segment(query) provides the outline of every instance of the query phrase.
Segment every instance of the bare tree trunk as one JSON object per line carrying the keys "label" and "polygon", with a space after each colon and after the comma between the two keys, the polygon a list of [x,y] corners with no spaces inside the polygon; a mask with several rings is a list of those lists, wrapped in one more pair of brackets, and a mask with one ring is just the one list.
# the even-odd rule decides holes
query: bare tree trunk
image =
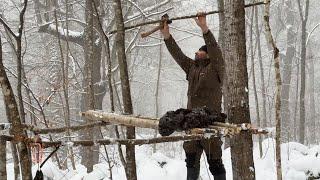
{"label": "bare tree trunk", "polygon": [[[226,84],[228,88],[228,118],[231,123],[250,123],[249,101],[248,94],[248,79],[246,59],[245,17],[244,0],[226,0],[225,3],[225,55],[226,67],[226,75],[228,76]],[[233,174],[233,179],[244,179],[246,180],[255,179],[255,173],[253,157],[253,144],[251,134],[247,133],[241,133],[240,135],[230,139]]]}
{"label": "bare tree trunk", "polygon": [[[160,83],[160,79],[162,64],[162,45],[160,42],[159,51],[159,62],[157,74],[156,90],[155,95],[155,117],[158,118],[159,116],[159,93]],[[154,144],[153,147],[153,151],[155,154],[156,150],[156,144]],[[155,139],[157,136],[158,132],[159,131],[155,130],[154,135]]]}
{"label": "bare tree trunk", "polygon": [[[102,81],[101,72],[100,74],[101,66],[101,40],[97,40],[99,37],[95,29],[99,27],[97,18],[95,15],[93,1],[91,0],[86,0],[86,4],[85,15],[87,24],[84,31],[84,47],[85,58],[83,86],[85,92],[82,97],[81,104],[81,111],[83,112],[89,109],[102,109],[102,104],[103,98],[106,92],[105,86],[105,82]],[[81,163],[87,167],[87,171],[90,172],[93,170],[93,165],[99,162],[99,146],[94,146],[89,148],[83,148],[82,154],[84,156]],[[99,128],[95,128],[89,128],[84,134],[86,139],[100,138]]]}
{"label": "bare tree trunk", "polygon": [[[84,46],[85,60],[83,86],[85,92],[85,96],[83,100],[81,110],[94,110],[95,108],[94,86],[93,77],[93,60],[95,55],[94,48],[94,28],[92,2],[91,0],[86,0],[85,3],[85,18],[87,24],[85,28],[85,44]],[[98,150],[97,146],[91,147],[86,148],[86,147],[83,148],[84,152],[83,156],[81,163],[87,167],[87,172],[89,173],[93,171],[93,165],[99,161],[97,160],[94,161],[94,154],[100,154],[96,151]],[[84,133],[85,138],[90,140],[94,138],[93,133],[94,133],[93,128],[88,128]],[[90,153],[90,151],[93,152],[95,151],[95,153]],[[85,121],[88,122],[88,120]]]}
{"label": "bare tree trunk", "polygon": [[[259,101],[257,91],[256,83],[255,68],[255,64],[254,60],[255,56],[253,44],[253,31],[254,17],[255,9],[256,8],[252,7],[251,17],[250,32],[250,43],[251,49],[250,47],[251,55],[252,73],[252,77],[255,102],[256,115],[257,123],[258,127],[261,127],[260,112],[259,105]],[[258,139],[259,145],[259,153],[261,159],[263,155],[262,146],[262,138],[260,134]]]}
{"label": "bare tree trunk", "polygon": [[13,159],[14,167],[14,178],[15,180],[19,180],[21,179],[20,174],[21,176],[20,167],[18,155],[18,151],[17,148],[16,143],[12,142],[10,142],[11,146],[11,151]]}
{"label": "bare tree trunk", "polygon": [[[21,122],[25,122],[25,115],[23,102],[22,95],[22,75],[23,69],[22,64],[23,66],[22,53],[22,37],[24,26],[24,17],[28,4],[28,0],[24,0],[22,9],[19,15],[19,23],[18,32],[16,35],[9,26],[1,19],[0,23],[4,26],[6,30],[10,32],[10,33],[14,38],[16,42],[16,47],[17,65],[18,79],[17,88],[18,104],[16,101],[14,95],[13,90],[9,81],[3,64],[2,53],[2,47],[1,36],[0,39],[0,82],[2,89],[5,104],[6,108],[6,112],[9,122],[12,123],[13,128],[11,129],[10,134],[17,136],[26,136],[26,132],[21,128]],[[18,147],[17,148],[20,159],[21,171],[22,178],[27,180],[32,179],[31,167],[31,163],[29,150],[26,144],[22,142],[23,143],[17,143]]]}
{"label": "bare tree trunk", "polygon": [[314,55],[310,56],[309,71],[309,77],[310,95],[310,131],[310,144],[314,144],[317,143],[316,140],[317,139],[316,136],[317,129],[316,128],[316,119],[315,100],[315,86],[314,88],[315,81],[314,64]]}
{"label": "bare tree trunk", "polygon": [[[14,168],[14,176],[15,180],[19,180],[21,179],[20,174],[21,176],[20,167],[18,155],[17,146],[15,142],[10,142],[11,146],[12,158],[13,158]],[[14,40],[10,34],[10,33],[7,29],[6,31],[7,39],[10,39],[11,42],[9,43],[13,53],[14,52],[17,51],[15,50],[15,46],[14,44],[15,44]]]}
{"label": "bare tree trunk", "polygon": [[281,84],[280,61],[279,50],[277,47],[272,35],[269,22],[270,20],[270,0],[266,0],[264,19],[265,23],[265,30],[268,43],[272,46],[273,50],[274,66],[276,77],[276,102],[275,106],[276,116],[276,156],[277,177],[277,180],[281,180],[282,179],[281,158],[281,147],[280,149],[281,141],[281,90]]}
{"label": "bare tree trunk", "polygon": [[[44,23],[46,24],[39,27],[39,32],[42,32],[53,35],[57,37],[59,33],[62,40],[71,42],[79,45],[83,48],[85,57],[84,71],[84,75],[82,85],[84,92],[81,96],[81,103],[80,108],[82,112],[86,111],[89,109],[102,109],[102,104],[103,98],[106,93],[106,85],[104,79],[103,81],[100,73],[101,65],[101,40],[99,40],[99,37],[95,30],[98,26],[97,17],[94,16],[93,5],[93,1],[89,0],[85,0],[85,12],[86,24],[83,36],[69,36],[65,33],[61,33],[61,30],[66,31],[66,29],[61,28],[59,32],[54,29],[50,28],[49,23]],[[91,148],[82,148],[80,152],[82,158],[81,163],[87,167],[89,173],[92,169],[93,164],[97,163],[99,159],[98,146],[95,146]],[[91,128],[81,134],[83,137],[81,138],[94,138],[100,137],[99,128],[94,130]],[[48,21],[49,17],[47,12],[51,12],[48,8],[45,14],[46,21]],[[36,18],[40,19],[41,15]],[[91,101],[91,106],[88,105]],[[95,153],[91,154],[93,150]],[[36,0],[35,3],[40,1]],[[94,71],[92,67],[94,67]]]}
{"label": "bare tree trunk", "polygon": [[[224,0],[219,0],[217,1],[218,5],[218,10],[220,11],[219,16],[219,34],[218,41],[221,48],[222,54],[224,58],[225,51],[224,49],[225,45],[225,41],[224,34],[225,28],[224,23],[225,23],[224,4]],[[223,81],[224,81],[222,89],[223,93],[223,108],[224,112],[227,112],[228,102],[228,94],[227,89],[228,91],[227,84],[227,75],[224,75],[224,77]],[[230,140],[227,136],[225,139],[224,148],[225,149],[230,147]],[[228,119],[227,120],[228,122]]]}
{"label": "bare tree trunk", "polygon": [[[65,109],[66,109],[65,116],[65,125],[68,127],[70,127],[70,119],[71,115],[70,114],[69,95],[69,77],[68,79],[69,71],[69,51],[70,51],[69,47],[69,43],[70,42],[66,41],[67,48],[66,57],[66,62],[62,61],[64,62],[62,62],[63,81],[63,85],[65,101],[66,106]],[[73,148],[72,147],[68,147],[68,152],[72,166],[73,170],[76,170],[75,163]],[[66,0],[65,5],[66,3],[66,22],[67,36],[69,36],[69,25],[68,20],[69,8],[69,4],[68,6],[69,1],[67,0]],[[67,136],[70,136],[70,130],[67,131]],[[63,60],[63,56],[62,55],[62,60]],[[65,63],[65,65],[63,64]]]}
{"label": "bare tree trunk", "polygon": [[286,10],[287,16],[286,16],[287,38],[287,42],[286,47],[287,45],[286,53],[284,61],[283,74],[283,85],[281,93],[282,105],[281,115],[282,121],[282,129],[283,135],[285,135],[284,133],[288,134],[288,136],[290,132],[289,132],[291,128],[289,128],[291,123],[290,120],[290,110],[289,105],[291,81],[292,67],[292,62],[295,56],[295,47],[296,33],[293,28],[295,14],[293,10],[292,1],[288,0],[286,0],[285,3]]}
{"label": "bare tree trunk", "polygon": [[[6,113],[9,121],[12,125],[12,129],[10,130],[10,134],[17,136],[23,137],[26,136],[24,131],[21,126],[21,121],[17,103],[10,83],[4,68],[2,56],[2,47],[1,36],[0,39],[0,82],[4,98],[4,102],[6,107]],[[22,142],[21,142],[19,143],[18,144],[18,153],[20,158],[21,172],[22,178],[26,180],[31,180],[32,178],[31,167],[31,162],[29,154],[29,151],[26,143]]]}
{"label": "bare tree trunk", "polygon": [[[118,30],[116,38],[117,48],[118,61],[120,70],[120,75],[122,92],[122,96],[124,109],[124,113],[129,114],[133,114],[133,112],[131,96],[129,80],[125,50],[125,33],[123,17],[122,12],[121,1],[119,0],[114,0],[115,5],[114,6],[115,10],[116,22],[117,30]],[[135,153],[135,146],[133,145],[126,145],[126,175],[128,180],[136,180],[137,178],[136,170]],[[127,127],[127,131],[126,134],[128,139],[135,139],[135,128],[133,127]]]}
{"label": "bare tree trunk", "polygon": [[7,172],[6,163],[6,145],[7,141],[2,138],[0,138],[0,177],[5,180],[7,179],[7,174],[6,170]]}
{"label": "bare tree trunk", "polygon": [[[64,59],[63,49],[61,39],[59,35],[58,36],[58,43],[60,51],[61,61],[62,82],[63,92],[65,102],[63,107],[64,117],[65,125],[66,127],[70,127],[70,115],[69,96],[68,72],[69,60],[69,49],[68,40],[67,43],[67,47],[66,58],[66,62]],[[74,158],[73,151],[72,147],[66,147],[66,154],[65,158],[67,159],[69,153],[70,157],[69,155],[72,165],[72,167],[75,171],[75,163]],[[58,23],[56,11],[54,11],[55,20],[56,26],[56,31],[58,31]],[[71,130],[67,129],[66,136],[70,137],[70,131]],[[65,160],[65,170],[67,167],[67,160]],[[68,32],[68,21],[66,21],[67,25],[67,34]],[[67,11],[68,14],[68,7],[66,7]],[[69,137],[68,140],[71,140]],[[68,2],[67,0],[66,3]]]}
{"label": "bare tree trunk", "polygon": [[300,0],[296,0],[298,1],[299,10],[301,21],[301,55],[300,59],[301,59],[300,65],[301,71],[301,76],[300,83],[301,81],[300,92],[300,123],[299,130],[300,128],[299,138],[299,142],[302,144],[306,143],[305,142],[305,122],[306,124],[305,117],[305,91],[306,71],[305,73],[306,59],[307,49],[306,45],[307,27],[306,27],[308,19],[309,11],[309,0],[305,0],[305,13],[303,17],[302,6]]}
{"label": "bare tree trunk", "polygon": [[262,102],[262,127],[266,127],[267,126],[266,107],[266,91],[265,82],[263,65],[262,58],[262,54],[260,37],[259,22],[259,11],[258,7],[254,7],[255,9],[255,27],[257,42],[258,54],[258,58],[260,70],[261,86]]}
{"label": "bare tree trunk", "polygon": [[297,84],[296,85],[295,103],[294,114],[294,140],[297,141],[298,141],[298,125],[297,118],[299,97],[299,78],[300,66],[298,62],[297,64],[296,81]]}

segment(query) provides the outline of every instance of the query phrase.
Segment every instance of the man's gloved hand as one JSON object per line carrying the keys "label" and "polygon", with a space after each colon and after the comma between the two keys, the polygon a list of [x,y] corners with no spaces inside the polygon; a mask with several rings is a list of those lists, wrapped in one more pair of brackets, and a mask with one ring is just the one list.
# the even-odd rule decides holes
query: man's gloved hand
{"label": "man's gloved hand", "polygon": [[208,31],[209,30],[207,24],[206,18],[206,14],[203,12],[198,12],[197,15],[199,17],[195,18],[194,19],[197,24],[201,29],[204,34],[206,34]]}
{"label": "man's gloved hand", "polygon": [[164,38],[165,39],[169,39],[171,35],[170,36],[169,27],[166,20],[165,22],[164,20],[163,27],[163,29],[160,29],[161,32]]}

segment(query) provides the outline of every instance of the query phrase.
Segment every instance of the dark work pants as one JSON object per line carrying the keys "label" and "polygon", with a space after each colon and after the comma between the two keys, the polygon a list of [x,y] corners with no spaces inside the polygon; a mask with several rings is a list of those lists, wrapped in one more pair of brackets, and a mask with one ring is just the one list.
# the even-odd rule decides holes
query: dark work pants
{"label": "dark work pants", "polygon": [[222,152],[221,148],[222,142],[220,138],[218,137],[212,137],[214,138],[192,141],[188,141],[184,142],[183,147],[185,151],[186,157],[187,175],[187,180],[197,180],[199,176],[200,168],[200,159],[203,151],[205,151],[207,158],[208,163],[209,165],[209,169],[213,176],[218,176],[222,174],[225,174],[225,169],[221,158],[222,156]]}

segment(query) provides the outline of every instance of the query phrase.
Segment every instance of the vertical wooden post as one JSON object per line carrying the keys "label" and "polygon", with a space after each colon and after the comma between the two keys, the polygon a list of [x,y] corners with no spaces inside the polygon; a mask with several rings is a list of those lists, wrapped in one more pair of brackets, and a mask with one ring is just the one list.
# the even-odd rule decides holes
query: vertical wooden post
{"label": "vertical wooden post", "polygon": [[0,137],[0,175],[1,179],[7,179],[6,164],[6,140]]}

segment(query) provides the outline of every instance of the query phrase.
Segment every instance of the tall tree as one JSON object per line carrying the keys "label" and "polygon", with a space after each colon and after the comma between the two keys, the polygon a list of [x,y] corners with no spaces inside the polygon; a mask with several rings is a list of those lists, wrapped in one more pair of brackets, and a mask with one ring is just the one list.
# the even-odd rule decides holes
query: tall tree
{"label": "tall tree", "polygon": [[[99,38],[97,33],[95,30],[98,26],[96,17],[94,11],[93,0],[86,0],[86,6],[85,13],[86,25],[84,31],[84,48],[85,62],[84,69],[83,86],[85,93],[86,91],[85,95],[82,99],[81,105],[81,109],[84,113],[84,111],[98,109],[102,109],[102,101],[105,94],[105,83],[100,83],[102,79],[100,71],[101,63],[101,43],[100,39],[98,44],[96,41]],[[99,159],[99,153],[92,154],[91,152],[99,152],[99,146],[93,146],[95,147],[84,148],[82,164],[86,165],[88,172],[92,172],[94,164],[98,163]],[[90,139],[99,138],[100,136],[98,128],[89,128],[85,133],[85,138]],[[96,68],[99,70],[94,70]],[[89,120],[85,120],[88,122]]]}
{"label": "tall tree", "polygon": [[280,59],[279,50],[272,35],[269,20],[270,22],[270,0],[266,0],[265,9],[264,19],[265,23],[265,30],[267,41],[271,46],[273,49],[274,66],[276,77],[276,98],[275,111],[276,118],[275,116],[276,122],[276,158],[277,176],[277,180],[281,180],[282,179],[281,158],[281,151],[280,147],[281,141],[281,94],[281,82],[280,63]]}
{"label": "tall tree", "polygon": [[[124,109],[124,113],[129,114],[133,114],[133,110],[131,96],[129,80],[127,64],[125,50],[125,34],[124,23],[123,19],[121,1],[119,0],[114,0],[114,5],[116,20],[117,33],[116,38],[116,46],[117,50],[118,60],[120,71],[120,75],[122,95],[123,105]],[[126,145],[126,176],[128,180],[136,180],[137,178],[136,172],[135,151],[135,146],[133,145]],[[127,129],[126,134],[128,139],[135,139],[135,128],[133,127],[127,127]]]}
{"label": "tall tree", "polygon": [[[80,110],[83,112],[92,109],[102,109],[102,104],[103,98],[106,93],[106,83],[102,78],[100,70],[101,68],[101,54],[102,44],[96,31],[96,29],[99,29],[97,17],[94,15],[93,0],[85,0],[85,24],[80,23],[80,25],[84,26],[84,30],[76,35],[68,32],[70,31],[61,26],[59,26],[57,31],[55,26],[50,25],[51,21],[40,25],[39,32],[50,34],[56,37],[60,36],[61,40],[63,40],[74,43],[79,45],[83,48],[84,54],[84,60],[82,88],[83,88],[85,93],[82,93],[81,96]],[[93,164],[98,163],[99,157],[99,153],[95,153],[92,155],[92,151],[98,152],[99,148],[98,146],[87,148],[81,148],[81,157],[82,155],[81,163],[87,167],[87,171],[90,172],[93,170]],[[94,138],[100,137],[99,131],[91,128],[82,134],[84,138]],[[49,14],[45,13],[45,17],[46,21],[49,21]],[[34,1],[37,3],[37,7],[42,7],[39,1]],[[39,23],[43,22],[42,21],[41,16],[37,18]],[[96,3],[99,9],[100,3]],[[41,14],[41,12],[37,12],[37,14]],[[88,120],[84,120],[83,119],[84,123]],[[39,10],[41,8],[35,8]],[[93,66],[96,70],[93,70]]]}
{"label": "tall tree", "polygon": [[301,22],[301,42],[300,67],[301,71],[300,88],[300,123],[299,128],[300,126],[299,141],[300,143],[304,144],[305,140],[305,122],[306,124],[305,117],[305,91],[306,87],[305,83],[306,79],[306,74],[305,70],[306,66],[307,46],[306,47],[307,28],[307,24],[309,12],[309,0],[305,0],[305,5],[304,16],[303,13],[301,1],[302,0],[297,0]]}
{"label": "tall tree", "polygon": [[[21,116],[18,109],[18,105],[15,99],[14,93],[5,70],[3,63],[2,51],[1,49],[0,55],[0,86],[1,84],[2,93],[4,97],[4,101],[6,109],[6,114],[8,118],[8,122],[12,124],[12,128],[10,130],[10,134],[11,134],[17,137],[25,137],[26,135],[21,125],[21,120],[20,118]],[[21,178],[27,180],[31,180],[32,178],[31,165],[31,161],[29,157],[29,150],[26,142],[17,142],[19,143],[14,143],[18,146],[17,148],[20,159],[21,174]],[[1,36],[0,39],[0,44],[2,44],[1,40]],[[0,48],[2,49],[2,45],[0,45]]]}
{"label": "tall tree", "polygon": [[[248,94],[248,76],[247,69],[246,48],[245,17],[244,0],[225,0],[225,54],[226,68],[228,95],[228,118],[231,123],[250,123],[249,101]],[[255,171],[253,157],[253,145],[252,138],[250,133],[245,132],[237,136],[230,139],[233,174],[233,179],[247,179],[245,180],[255,179]]]}
{"label": "tall tree", "polygon": [[[252,7],[250,21],[250,47],[250,55],[252,70],[252,81],[255,101],[256,117],[258,127],[261,127],[260,111],[259,106],[259,101],[257,91],[256,81],[255,68],[255,64],[254,60],[255,56],[255,49],[253,45],[253,35],[254,27],[253,29],[254,21],[254,14],[256,13],[255,8],[256,7]],[[261,159],[263,154],[262,149],[262,137],[263,136],[259,135],[259,151],[260,157]]]}
{"label": "tall tree", "polygon": [[[9,133],[15,136],[22,137],[28,136],[22,128],[20,123],[25,122],[25,114],[22,96],[22,74],[23,70],[22,49],[22,40],[24,27],[25,21],[24,23],[24,18],[27,8],[28,0],[24,0],[22,9],[19,15],[19,23],[18,32],[16,35],[13,31],[5,21],[0,16],[0,22],[14,39],[16,42],[15,52],[17,57],[17,73],[18,71],[17,80],[18,78],[17,88],[18,104],[15,98],[14,93],[4,68],[2,56],[2,51],[0,57],[0,82],[4,98],[4,102],[6,107],[6,112],[9,122],[12,123],[12,128]],[[29,150],[27,144],[24,142],[18,142],[13,144],[18,146],[17,147],[18,154],[20,158],[21,175],[23,179],[30,180],[32,179],[31,162]]]}
{"label": "tall tree", "polygon": [[262,103],[262,127],[266,127],[267,126],[266,107],[266,92],[265,81],[263,64],[262,57],[261,43],[259,25],[259,9],[256,5],[255,10],[255,29],[257,45],[258,57],[260,72],[261,85]]}
{"label": "tall tree", "polygon": [[309,67],[308,65],[309,73],[309,92],[310,100],[309,104],[310,109],[310,113],[309,117],[310,117],[308,121],[310,122],[309,128],[310,136],[310,144],[314,144],[317,143],[316,140],[317,139],[316,136],[317,131],[316,126],[317,128],[316,120],[317,122],[316,113],[315,94],[315,65],[314,61],[315,57],[314,56],[314,52],[310,51],[309,51],[308,55],[309,59]]}
{"label": "tall tree", "polygon": [[295,38],[297,35],[294,29],[295,14],[292,2],[291,0],[286,0],[285,3],[286,18],[285,21],[287,29],[286,52],[284,59],[283,74],[283,84],[281,92],[282,106],[281,112],[282,126],[282,133],[286,132],[288,133],[290,122],[290,114],[289,101],[290,93],[291,81],[292,63],[295,56],[295,42],[296,38]]}
{"label": "tall tree", "polygon": [[[0,137],[0,177],[4,179],[7,179],[7,172],[6,163],[7,163],[6,159],[6,155],[7,147],[6,149],[7,145],[6,147],[7,142],[6,140]],[[2,61],[1,59],[2,53],[1,36],[0,38],[0,61]]]}

